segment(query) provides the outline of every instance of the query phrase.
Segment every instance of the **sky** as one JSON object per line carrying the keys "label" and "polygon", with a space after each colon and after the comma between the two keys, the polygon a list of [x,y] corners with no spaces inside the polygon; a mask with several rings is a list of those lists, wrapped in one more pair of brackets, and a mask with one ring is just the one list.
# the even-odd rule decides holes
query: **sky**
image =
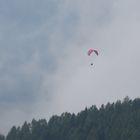
{"label": "sky", "polygon": [[[132,99],[139,97],[140,85],[140,77],[139,73],[140,69],[140,15],[139,0],[86,0],[23,0],[0,0],[0,115],[0,133],[6,134],[14,124],[17,126],[22,125],[24,121],[30,122],[33,118],[37,119],[46,118],[48,121],[51,116],[56,114],[59,115],[64,112],[68,112],[75,113],[79,112],[85,108],[94,105],[98,107],[109,102],[113,102],[124,99],[124,97],[128,96]],[[99,52],[99,57],[94,56],[90,57],[86,54],[89,48],[96,48]],[[89,65],[93,62],[93,66]]]}

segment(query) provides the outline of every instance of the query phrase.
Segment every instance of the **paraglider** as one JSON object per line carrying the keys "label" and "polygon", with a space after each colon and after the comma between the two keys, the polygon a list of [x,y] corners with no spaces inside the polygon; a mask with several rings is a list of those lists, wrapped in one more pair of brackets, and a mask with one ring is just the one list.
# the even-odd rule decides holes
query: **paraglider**
{"label": "paraglider", "polygon": [[[88,50],[88,56],[94,55],[98,56],[99,54],[97,50],[92,48]],[[93,64],[94,63],[91,63],[91,67]]]}

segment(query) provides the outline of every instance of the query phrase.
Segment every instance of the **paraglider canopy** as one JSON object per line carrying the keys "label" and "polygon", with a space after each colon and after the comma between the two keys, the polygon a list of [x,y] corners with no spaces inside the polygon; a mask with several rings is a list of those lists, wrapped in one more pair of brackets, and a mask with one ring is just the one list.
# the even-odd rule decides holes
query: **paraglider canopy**
{"label": "paraglider canopy", "polygon": [[97,56],[99,54],[97,50],[92,48],[88,50],[88,54],[89,56],[94,52]]}

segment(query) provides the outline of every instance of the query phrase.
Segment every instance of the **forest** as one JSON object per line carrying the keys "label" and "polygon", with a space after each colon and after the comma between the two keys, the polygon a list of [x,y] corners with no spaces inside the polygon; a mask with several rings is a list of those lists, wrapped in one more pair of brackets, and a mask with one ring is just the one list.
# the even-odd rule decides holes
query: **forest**
{"label": "forest", "polygon": [[99,108],[94,105],[88,108],[87,107],[83,110],[77,114],[71,113],[66,112],[61,114],[60,116],[56,115],[54,115],[47,121],[46,119],[42,119],[38,120],[33,119],[30,123],[25,121],[23,125],[21,126],[14,126],[10,129],[9,133],[5,136],[1,134],[0,136],[0,140],[140,140],[140,98],[136,98],[132,100],[128,97],[126,97],[121,101],[119,100],[113,103],[109,103],[109,102],[105,105],[101,105]]}

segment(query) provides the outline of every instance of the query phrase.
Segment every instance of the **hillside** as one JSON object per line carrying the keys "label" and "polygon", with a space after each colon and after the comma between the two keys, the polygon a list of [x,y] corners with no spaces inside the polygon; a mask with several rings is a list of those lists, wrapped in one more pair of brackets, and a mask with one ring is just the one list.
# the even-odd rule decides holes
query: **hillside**
{"label": "hillside", "polygon": [[118,101],[115,103],[107,103],[106,105],[102,105],[99,109],[95,105],[85,109],[77,114],[65,113],[64,113],[60,116],[55,115],[51,117],[49,121],[48,122],[44,119],[38,120],[33,119],[32,122],[28,123],[26,122],[20,127],[13,126],[6,137],[2,136],[1,134],[0,139],[1,140],[55,140],[139,140],[140,138],[140,98],[137,98],[133,100],[131,100],[127,97],[122,101]]}

